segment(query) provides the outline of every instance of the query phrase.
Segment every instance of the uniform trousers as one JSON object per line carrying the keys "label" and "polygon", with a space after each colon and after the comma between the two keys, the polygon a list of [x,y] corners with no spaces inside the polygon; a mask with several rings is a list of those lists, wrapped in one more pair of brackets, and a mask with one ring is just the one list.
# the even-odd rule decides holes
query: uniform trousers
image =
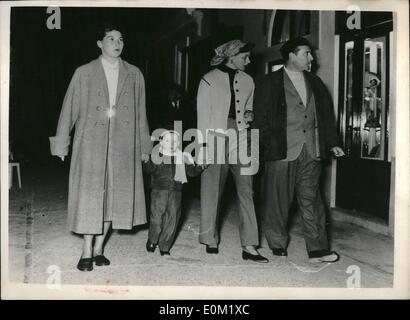
{"label": "uniform trousers", "polygon": [[[257,221],[254,207],[253,194],[253,176],[241,174],[241,168],[247,165],[241,164],[239,160],[236,164],[229,164],[229,158],[230,150],[228,141],[226,141],[225,154],[225,164],[212,164],[202,173],[201,180],[201,213],[199,242],[215,248],[219,243],[218,216],[228,171],[232,173],[235,185],[239,203],[239,208],[238,212],[239,218],[239,230],[241,245],[244,246],[258,245],[259,242]],[[235,120],[229,119],[228,124],[228,128],[236,129]]]}

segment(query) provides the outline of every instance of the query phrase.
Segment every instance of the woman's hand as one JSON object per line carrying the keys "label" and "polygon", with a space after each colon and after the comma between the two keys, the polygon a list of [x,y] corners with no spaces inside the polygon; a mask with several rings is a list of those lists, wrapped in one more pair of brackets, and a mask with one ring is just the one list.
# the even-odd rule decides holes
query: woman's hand
{"label": "woman's hand", "polygon": [[250,123],[254,121],[254,114],[252,110],[246,110],[244,113],[244,120],[246,124]]}
{"label": "woman's hand", "polygon": [[142,154],[141,156],[141,160],[145,163],[149,161],[149,155],[147,154]]}

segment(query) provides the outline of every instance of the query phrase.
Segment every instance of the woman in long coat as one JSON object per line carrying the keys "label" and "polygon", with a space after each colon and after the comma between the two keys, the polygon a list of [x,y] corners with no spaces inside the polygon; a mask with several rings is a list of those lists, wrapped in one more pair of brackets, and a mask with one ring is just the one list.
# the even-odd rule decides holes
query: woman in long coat
{"label": "woman in long coat", "polygon": [[[76,69],[65,97],[58,124],[56,136],[50,138],[51,153],[62,158],[68,154],[71,130],[75,125],[75,133],[73,143],[69,182],[68,215],[69,228],[73,232],[84,235],[83,253],[77,267],[81,270],[92,271],[94,261],[96,265],[106,265],[110,263],[103,253],[103,243],[111,224],[114,229],[130,229],[134,226],[146,223],[146,210],[141,160],[146,161],[151,151],[151,144],[145,108],[145,87],[143,75],[138,68],[124,61],[119,57],[123,47],[122,36],[118,29],[106,28],[99,37],[97,43],[102,52],[101,57]],[[94,249],[91,245],[95,236]]]}

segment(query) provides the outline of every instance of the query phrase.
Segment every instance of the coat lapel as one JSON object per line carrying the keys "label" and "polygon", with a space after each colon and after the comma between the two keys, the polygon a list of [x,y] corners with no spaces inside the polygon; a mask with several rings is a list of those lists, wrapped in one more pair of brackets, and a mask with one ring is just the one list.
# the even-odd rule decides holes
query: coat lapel
{"label": "coat lapel", "polygon": [[129,74],[128,70],[122,60],[121,58],[119,61],[119,72],[117,89],[116,100],[116,104],[117,104],[126,80]]}
{"label": "coat lapel", "polygon": [[307,101],[306,106],[308,106],[310,102],[312,95],[313,94],[311,84],[310,85],[309,73],[305,72],[303,72],[305,80],[306,89],[307,97]]}
{"label": "coat lapel", "polygon": [[106,105],[109,106],[109,98],[108,83],[105,74],[102,64],[101,59],[101,55],[98,59],[94,60],[93,67],[93,72],[94,76],[96,79],[96,83],[101,84],[104,95],[106,101]]}

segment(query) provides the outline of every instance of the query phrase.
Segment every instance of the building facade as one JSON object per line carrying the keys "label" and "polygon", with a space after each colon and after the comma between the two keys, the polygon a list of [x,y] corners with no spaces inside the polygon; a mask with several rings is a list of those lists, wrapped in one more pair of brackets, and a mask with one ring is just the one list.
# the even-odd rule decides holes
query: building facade
{"label": "building facade", "polygon": [[195,112],[195,99],[199,81],[202,75],[210,69],[209,62],[213,54],[213,49],[223,42],[236,38],[256,43],[247,72],[256,79],[281,67],[282,62],[279,49],[284,42],[293,37],[304,36],[315,46],[315,62],[311,70],[322,78],[334,101],[334,110],[346,155],[343,159],[326,162],[323,177],[323,193],[331,212],[330,217],[356,223],[384,234],[393,235],[394,228],[395,116],[395,80],[396,50],[395,15],[390,12],[361,12],[355,13],[328,11],[209,9],[176,9],[176,14],[165,20],[147,51],[145,66],[150,99],[154,104],[157,91],[171,83],[178,83],[185,89],[193,116]]}

